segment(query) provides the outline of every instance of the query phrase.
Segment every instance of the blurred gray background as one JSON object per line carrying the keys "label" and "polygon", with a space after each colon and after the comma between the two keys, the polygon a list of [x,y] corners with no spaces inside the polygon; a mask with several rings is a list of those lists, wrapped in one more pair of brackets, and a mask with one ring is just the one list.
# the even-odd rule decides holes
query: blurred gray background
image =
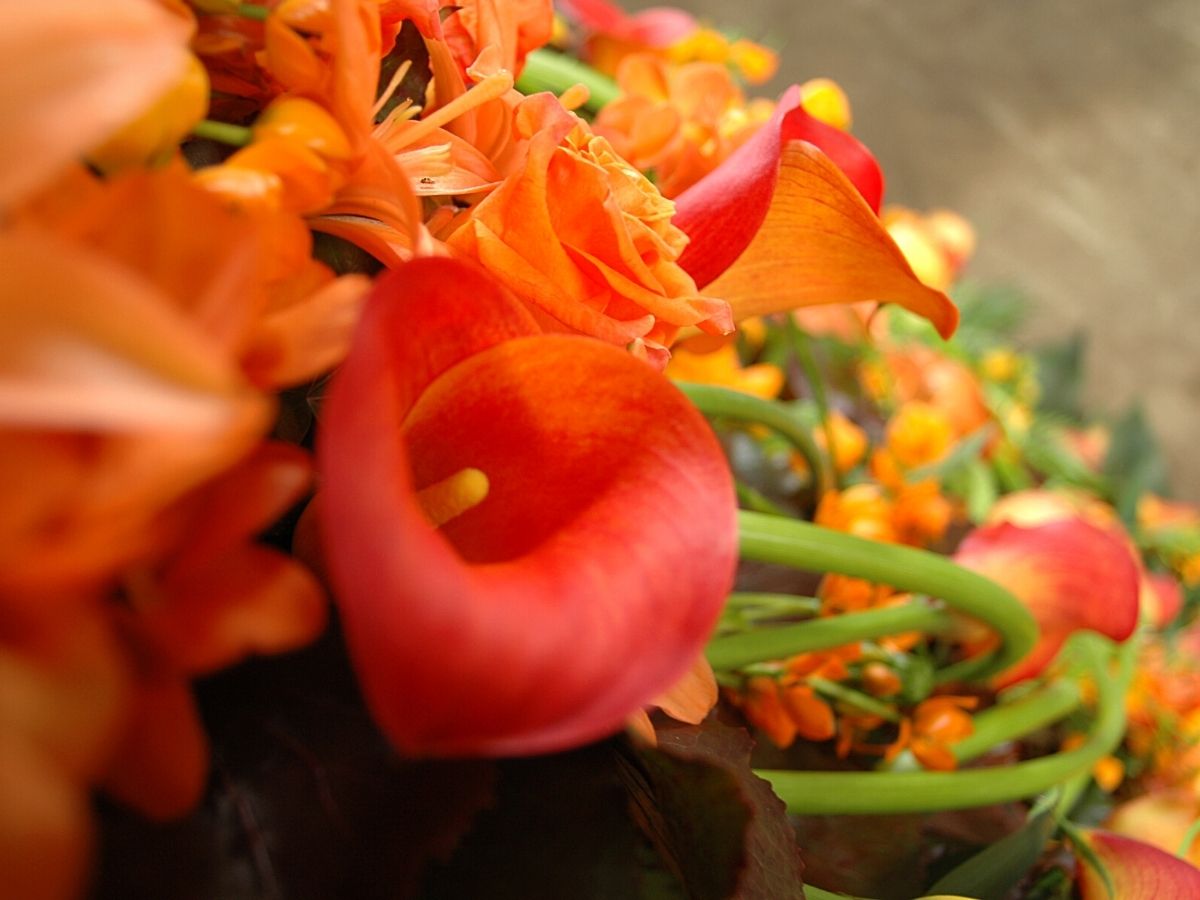
{"label": "blurred gray background", "polygon": [[[853,104],[855,134],[877,154],[888,178],[887,200],[923,209],[945,205],[967,216],[977,228],[981,244],[967,274],[1018,285],[1035,300],[1026,336],[1031,341],[1049,339],[1081,327],[1089,333],[1087,401],[1091,410],[1116,413],[1140,397],[1166,450],[1175,494],[1200,503],[1200,498],[1200,357],[1200,2],[1194,0],[935,0],[676,0],[675,4],[715,24],[780,50],[781,74],[763,91],[773,96],[790,82],[829,76],[844,86]],[[625,0],[630,10],[669,3]]]}

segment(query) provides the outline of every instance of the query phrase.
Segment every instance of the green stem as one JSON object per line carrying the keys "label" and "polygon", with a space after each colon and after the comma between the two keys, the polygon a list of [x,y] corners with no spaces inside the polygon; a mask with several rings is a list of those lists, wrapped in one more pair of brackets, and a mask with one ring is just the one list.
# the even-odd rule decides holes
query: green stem
{"label": "green stem", "polygon": [[1096,646],[1097,639],[1086,643],[1085,660],[1098,688],[1098,712],[1086,741],[1077,749],[1001,767],[944,772],[922,771],[888,772],[809,772],[762,770],[756,772],[768,781],[792,814],[807,815],[913,813],[974,807],[1014,801],[1035,795],[1086,770],[1118,746],[1125,729],[1124,695],[1132,675],[1136,641],[1129,641],[1118,650],[1119,672],[1111,678],[1101,652]]}
{"label": "green stem", "polygon": [[559,95],[577,83],[583,83],[589,90],[589,100],[584,104],[587,109],[596,112],[618,97],[620,92],[615,81],[606,75],[571,57],[551,50],[539,49],[529,53],[516,86],[521,93],[528,94],[545,91]]}
{"label": "green stem", "polygon": [[739,504],[744,508],[767,514],[786,516],[790,514],[756,489],[739,480],[734,483]]}
{"label": "green stem", "polygon": [[[963,568],[944,557],[923,550],[871,541],[800,521],[742,511],[738,515],[741,558],[790,566],[816,572],[832,571],[893,586],[897,589],[936,596],[958,611],[980,620],[998,632],[1003,645],[993,653],[952,666],[938,674],[938,681],[988,678],[1019,661],[1035,644],[1039,630],[1031,614],[1012,594],[991,580]],[[763,631],[764,642],[770,632]]]}
{"label": "green stem", "polygon": [[1044,687],[1010,703],[1000,704],[973,716],[974,731],[971,735],[953,744],[951,748],[957,760],[961,763],[976,758],[1002,742],[1017,739],[1060,720],[1076,709],[1083,700],[1078,682],[1070,679],[1052,681]]}
{"label": "green stem", "polygon": [[889,722],[898,722],[901,718],[900,714],[891,706],[860,692],[823,678],[811,676],[804,680],[812,688],[823,695],[864,712],[877,716]]}
{"label": "green stem", "polygon": [[808,337],[796,325],[793,317],[789,314],[784,317],[786,332],[794,355],[801,367],[809,384],[813,399],[821,420],[826,447],[825,457],[829,465],[824,471],[829,481],[821,487],[841,488],[841,481],[836,462],[835,436],[829,414],[829,409],[824,382]]}
{"label": "green stem", "polygon": [[251,143],[253,139],[253,131],[247,127],[206,119],[197,123],[192,130],[192,135],[199,138],[203,138],[238,147],[242,147]]}
{"label": "green stem", "polygon": [[714,669],[737,669],[758,662],[785,658],[800,653],[841,646],[859,641],[910,631],[938,632],[946,629],[953,623],[950,615],[923,602],[913,602],[900,606],[874,609],[722,637],[711,640],[706,649],[706,656]]}
{"label": "green stem", "polygon": [[791,443],[802,455],[809,466],[818,495],[825,480],[821,455],[808,430],[784,405],[718,386],[686,382],[674,383],[704,415],[710,418],[718,417],[742,423],[763,425],[774,430]]}
{"label": "green stem", "polygon": [[237,6],[235,10],[236,14],[246,18],[258,21],[266,21],[270,12],[268,7],[252,4],[244,3]]}

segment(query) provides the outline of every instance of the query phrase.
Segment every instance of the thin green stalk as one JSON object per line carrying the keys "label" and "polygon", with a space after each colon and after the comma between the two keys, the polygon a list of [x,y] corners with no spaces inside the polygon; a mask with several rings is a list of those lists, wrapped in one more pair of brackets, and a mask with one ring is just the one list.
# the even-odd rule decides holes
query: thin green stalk
{"label": "thin green stalk", "polygon": [[252,129],[242,126],[207,119],[199,122],[192,128],[192,135],[199,138],[203,138],[238,147],[242,147],[251,143],[253,139]]}
{"label": "thin green stalk", "polygon": [[744,508],[767,514],[786,516],[790,514],[756,489],[739,480],[734,483],[739,504]]}
{"label": "thin green stalk", "polygon": [[895,708],[874,698],[833,681],[818,677],[811,676],[804,680],[807,684],[820,694],[869,714],[875,715],[887,721],[898,722],[901,717]]}
{"label": "thin green stalk", "polygon": [[577,83],[583,83],[589,90],[589,99],[584,105],[586,109],[596,112],[618,97],[620,92],[614,80],[579,61],[564,54],[549,50],[539,49],[527,54],[525,65],[515,87],[522,93],[527,94],[546,91],[559,95]]}
{"label": "thin green stalk", "polygon": [[1066,678],[1049,683],[1044,687],[1015,701],[995,706],[973,717],[974,730],[971,735],[952,745],[951,749],[960,763],[976,758],[1002,742],[1017,739],[1060,720],[1079,707],[1083,699],[1077,681]]}
{"label": "thin green stalk", "polygon": [[874,609],[715,638],[706,647],[706,656],[714,669],[738,669],[754,663],[784,658],[800,653],[829,648],[909,631],[940,632],[952,625],[952,619],[947,613],[922,602],[912,602],[901,606]]}
{"label": "thin green stalk", "polygon": [[710,418],[721,418],[742,423],[763,425],[775,431],[790,442],[803,456],[813,475],[814,484],[819,495],[821,486],[826,483],[821,455],[807,428],[782,404],[718,386],[676,381],[676,385],[703,414]]}
{"label": "thin green stalk", "polygon": [[[992,653],[948,669],[956,680],[986,679],[1016,663],[1033,647],[1039,631],[1031,614],[1012,594],[991,580],[959,566],[943,556],[908,547],[878,543],[796,520],[743,511],[738,513],[741,558],[786,565],[815,572],[837,572],[893,586],[898,589],[938,597],[949,606],[994,628],[1002,639],[1002,646]],[[761,632],[765,653],[771,630]],[[779,658],[768,654],[758,659]],[[938,681],[948,680],[942,672]]]}
{"label": "thin green stalk", "polygon": [[238,5],[234,11],[237,15],[258,21],[266,21],[270,12],[270,8],[253,4],[244,3]]}
{"label": "thin green stalk", "polygon": [[820,417],[826,446],[825,457],[829,466],[823,470],[830,482],[822,487],[841,488],[840,474],[837,470],[835,436],[832,425],[824,382],[809,340],[808,336],[797,327],[790,313],[784,317],[785,329],[794,356],[801,367],[809,384],[813,399]]}
{"label": "thin green stalk", "polygon": [[1118,746],[1125,730],[1124,695],[1132,675],[1136,642],[1129,641],[1118,650],[1119,672],[1111,678],[1104,654],[1096,645],[1101,639],[1079,644],[1087,650],[1082,654],[1098,688],[1098,710],[1086,742],[1076,749],[1006,766],[945,772],[923,771],[817,772],[761,770],[756,773],[767,780],[792,814],[806,815],[910,813],[967,808],[1019,800],[1040,793],[1086,770]]}

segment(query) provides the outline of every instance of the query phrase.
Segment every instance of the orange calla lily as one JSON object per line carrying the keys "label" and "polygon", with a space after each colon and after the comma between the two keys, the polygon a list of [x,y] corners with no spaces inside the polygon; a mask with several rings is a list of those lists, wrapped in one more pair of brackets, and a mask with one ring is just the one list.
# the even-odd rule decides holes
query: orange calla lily
{"label": "orange calla lily", "polygon": [[625,720],[677,682],[695,661],[731,585],[736,543],[732,484],[720,448],[702,418],[666,379],[623,350],[589,338],[542,333],[526,309],[473,266],[444,258],[410,263],[378,281],[348,358],[331,383],[318,440],[321,539],[352,656],[374,715],[395,744],[408,754],[497,755],[549,751],[586,742],[621,728]]}
{"label": "orange calla lily", "polygon": [[1112,884],[1110,893],[1102,876],[1087,862],[1080,862],[1078,882],[1083,900],[1193,900],[1200,895],[1200,870],[1187,861],[1150,844],[1125,836],[1099,830],[1087,832],[1087,843],[1106,869]]}
{"label": "orange calla lily", "polygon": [[921,283],[876,216],[883,189],[882,175],[872,156],[853,137],[810,116],[801,105],[798,87],[783,95],[773,119],[714,171],[677,197],[675,222],[691,239],[679,262],[707,293],[728,300],[737,319],[810,305],[866,301],[894,302],[930,320],[942,336],[949,336],[957,326],[958,311],[946,295]]}
{"label": "orange calla lily", "polygon": [[956,562],[1005,586],[1029,607],[1040,627],[1040,638],[1032,651],[1020,662],[997,677],[1003,686],[1037,675],[1052,660],[1068,636],[1077,629],[1090,629],[1121,642],[1129,637],[1138,623],[1140,576],[1137,560],[1128,546],[1112,534],[1080,518],[1068,518],[1025,528],[1006,522],[977,529],[966,537],[954,556]]}

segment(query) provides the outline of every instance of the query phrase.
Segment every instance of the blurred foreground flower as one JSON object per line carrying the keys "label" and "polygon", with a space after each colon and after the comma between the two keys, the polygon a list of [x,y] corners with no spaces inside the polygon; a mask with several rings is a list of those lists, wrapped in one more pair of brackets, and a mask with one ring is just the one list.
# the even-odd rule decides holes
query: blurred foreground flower
{"label": "blurred foreground flower", "polygon": [[321,536],[355,664],[376,719],[400,749],[415,754],[518,754],[554,750],[604,736],[680,679],[707,639],[731,582],[735,555],[734,498],[726,463],[704,420],[666,379],[622,350],[591,339],[541,333],[530,314],[475,268],[446,260],[421,260],[379,281],[347,361],[336,377],[325,406],[317,453],[324,484],[319,500]]}

